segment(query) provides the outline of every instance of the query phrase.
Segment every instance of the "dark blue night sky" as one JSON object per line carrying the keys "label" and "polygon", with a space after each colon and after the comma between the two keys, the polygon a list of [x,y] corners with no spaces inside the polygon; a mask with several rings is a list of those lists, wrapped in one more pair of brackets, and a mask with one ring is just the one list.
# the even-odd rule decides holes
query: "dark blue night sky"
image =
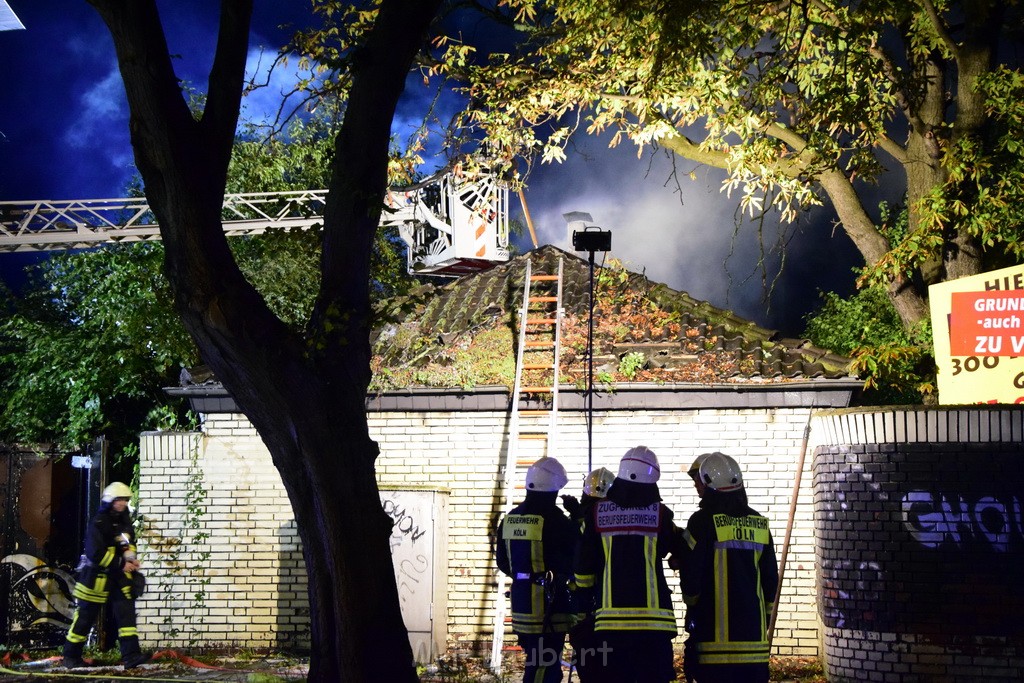
{"label": "dark blue night sky", "polygon": [[[670,179],[672,161],[663,155],[637,157],[636,149],[628,144],[611,151],[599,140],[580,140],[562,165],[541,167],[531,176],[526,194],[540,240],[571,250],[563,212],[588,211],[599,226],[613,231],[612,254],[631,269],[766,326],[793,335],[800,334],[803,316],[816,302],[819,287],[851,292],[857,256],[841,230],[831,231],[832,211],[820,209],[794,228],[798,235],[790,244],[785,273],[767,309],[762,299],[760,275],[751,276],[760,251],[751,229],[733,240],[734,204],[720,190],[721,174],[698,169],[696,182],[683,178],[681,193]],[[128,135],[126,104],[110,37],[98,14],[83,0],[7,0],[27,29],[0,32],[0,52],[4,65],[4,106],[0,111],[0,201],[121,197],[134,173]],[[159,3],[179,77],[200,90],[203,86],[214,44],[219,3],[209,0],[169,0]],[[256,64],[264,47],[264,64],[292,32],[278,27],[311,20],[306,1],[256,0],[250,64]],[[396,121],[395,133],[403,138],[413,129],[435,92],[409,81],[407,116]],[[247,103],[250,116],[271,110],[283,83]],[[0,254],[0,271],[8,281],[27,259],[19,254]],[[517,201],[512,202],[512,217],[523,214]]]}

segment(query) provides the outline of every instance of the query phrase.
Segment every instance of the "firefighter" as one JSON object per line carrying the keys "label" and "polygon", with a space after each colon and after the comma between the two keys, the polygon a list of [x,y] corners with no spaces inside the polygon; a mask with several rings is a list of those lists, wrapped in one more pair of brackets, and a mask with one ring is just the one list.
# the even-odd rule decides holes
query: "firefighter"
{"label": "firefighter", "polygon": [[554,457],[544,457],[533,463],[526,473],[526,499],[507,513],[497,529],[496,560],[499,569],[513,579],[510,592],[513,629],[525,654],[524,683],[557,683],[562,680],[561,660],[569,624],[569,582],[571,578],[573,553],[579,536],[578,528],[557,505],[557,494],[568,482],[566,471]]}
{"label": "firefighter", "polygon": [[77,581],[73,593],[77,603],[75,613],[63,649],[63,666],[70,669],[87,666],[82,659],[83,651],[89,632],[109,598],[118,630],[118,639],[124,669],[134,668],[148,661],[152,655],[141,651],[137,631],[133,587],[133,572],[139,571],[140,563],[136,554],[135,539],[128,503],[132,495],[130,487],[120,482],[113,482],[103,490],[100,507],[87,527],[83,554],[76,572]]}
{"label": "firefighter", "polygon": [[703,487],[699,478],[699,470],[700,466],[707,457],[711,455],[711,453],[705,453],[698,455],[687,470],[687,473],[693,482],[699,497],[703,496]]}
{"label": "firefighter", "polygon": [[681,587],[686,606],[687,654],[684,664],[688,680],[719,683],[766,683],[769,679],[769,659],[768,626],[779,576],[773,542],[767,520],[748,505],[741,470],[733,457],[715,451],[703,457],[695,483],[701,496],[700,509],[691,516],[682,534]]}
{"label": "firefighter", "polygon": [[608,490],[614,481],[616,475],[606,468],[602,467],[592,471],[585,477],[582,489],[582,497],[578,499],[571,495],[561,495],[563,506],[569,514],[571,519],[577,522],[581,530],[584,528],[585,519],[593,505],[598,501],[605,498]]}
{"label": "firefighter", "polygon": [[[582,683],[601,683],[606,680],[599,651],[600,641],[595,637],[594,626],[595,613],[597,606],[597,596],[593,586],[583,588],[577,587],[571,592],[572,618],[573,623],[569,631],[569,642],[573,649],[573,665]],[[602,467],[591,471],[584,480],[581,499],[577,501],[573,496],[568,495],[562,496],[563,505],[570,514],[571,518],[579,524],[581,532],[585,529],[586,520],[595,504],[606,497],[608,491],[615,479],[615,473]]]}
{"label": "firefighter", "polygon": [[674,530],[672,511],[662,503],[657,483],[660,477],[660,467],[655,453],[644,445],[627,450],[621,459],[617,475],[604,500],[597,502],[587,520],[575,568],[577,588],[595,587],[598,595],[594,629],[606,680],[622,683],[666,683],[674,679],[672,640],[677,631],[670,593],[664,574],[664,559],[671,547]]}
{"label": "firefighter", "polygon": [[[696,642],[691,638],[687,638],[684,644],[683,659],[683,669],[687,683],[693,683],[698,661],[696,649]],[[677,528],[673,552],[669,560],[669,566],[679,572],[682,568],[680,557],[688,550],[685,541],[685,530]],[[686,471],[687,475],[691,478],[699,498],[703,497],[705,488],[700,480],[699,473],[700,466],[711,453],[704,453],[697,456]],[[690,631],[684,626],[684,630]]]}

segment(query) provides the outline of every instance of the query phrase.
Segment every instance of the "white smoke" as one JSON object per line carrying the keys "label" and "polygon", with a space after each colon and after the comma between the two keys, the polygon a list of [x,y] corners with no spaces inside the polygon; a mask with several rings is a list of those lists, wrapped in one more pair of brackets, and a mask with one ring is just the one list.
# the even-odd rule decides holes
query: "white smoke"
{"label": "white smoke", "polygon": [[[552,244],[573,252],[563,212],[578,211],[590,213],[594,224],[612,232],[612,250],[608,256],[621,260],[629,270],[645,273],[649,278],[770,328],[784,322],[789,334],[797,334],[801,317],[815,304],[817,288],[849,290],[853,278],[845,264],[837,268],[812,269],[819,277],[817,282],[802,279],[793,283],[785,270],[770,301],[773,312],[768,310],[761,270],[762,251],[776,246],[781,234],[798,233],[786,251],[787,268],[806,279],[806,269],[794,266],[793,261],[812,259],[834,250],[848,252],[851,247],[843,235],[831,241],[826,210],[815,213],[813,225],[780,226],[776,218],[766,219],[760,229],[744,216],[736,231],[736,199],[720,191],[724,171],[693,166],[690,162],[660,152],[637,157],[635,147],[607,149],[602,139],[582,141],[562,165],[538,167],[530,178],[526,198],[541,244]],[[766,255],[768,282],[779,272],[779,253]],[[839,265],[848,263],[852,257],[847,253],[837,257]],[[513,200],[513,215],[523,211]],[[527,237],[524,249],[531,246]]]}

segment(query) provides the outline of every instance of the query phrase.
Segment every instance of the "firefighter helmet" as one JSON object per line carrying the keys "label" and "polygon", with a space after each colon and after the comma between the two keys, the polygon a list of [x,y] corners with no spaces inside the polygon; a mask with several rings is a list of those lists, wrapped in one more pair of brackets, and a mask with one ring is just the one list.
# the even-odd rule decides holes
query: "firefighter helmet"
{"label": "firefighter helmet", "polygon": [[113,482],[106,487],[103,491],[101,499],[104,502],[111,502],[118,498],[130,499],[132,496],[132,491],[130,487],[121,482]]}
{"label": "firefighter helmet", "polygon": [[568,477],[563,466],[554,457],[542,457],[530,466],[526,475],[526,489],[530,491],[555,492],[564,487],[568,481]]}
{"label": "firefighter helmet", "polygon": [[743,488],[742,474],[739,465],[732,457],[720,452],[714,452],[708,454],[699,467],[699,474],[701,482],[710,489],[719,492],[730,492],[739,490]]}
{"label": "firefighter helmet", "polygon": [[583,489],[583,494],[597,498],[604,498],[607,494],[615,478],[615,474],[606,468],[602,467],[591,471],[584,480]]}
{"label": "firefighter helmet", "polygon": [[619,464],[618,478],[639,483],[656,483],[660,477],[660,467],[655,453],[646,446],[638,446],[628,450],[622,457]]}

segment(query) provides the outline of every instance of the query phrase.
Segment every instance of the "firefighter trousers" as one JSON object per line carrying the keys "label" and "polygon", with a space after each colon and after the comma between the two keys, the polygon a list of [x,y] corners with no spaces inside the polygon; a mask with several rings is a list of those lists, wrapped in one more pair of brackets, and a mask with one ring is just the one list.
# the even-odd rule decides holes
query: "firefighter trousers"
{"label": "firefighter trousers", "polygon": [[[105,603],[92,602],[79,598],[74,617],[63,648],[63,657],[80,660],[90,631],[102,612]],[[136,624],[134,600],[126,598],[117,591],[112,591],[110,595],[113,614],[118,630],[118,640],[122,659],[141,653]]]}
{"label": "firefighter trousers", "polygon": [[541,634],[531,634],[517,633],[519,643],[524,652],[525,660],[523,683],[560,683],[563,677],[561,665],[566,633],[562,632],[548,632]]}
{"label": "firefighter trousers", "polygon": [[677,678],[674,669],[674,657],[671,633],[659,631],[596,631],[597,636],[604,639],[608,650],[607,679],[619,683],[669,683]]}

